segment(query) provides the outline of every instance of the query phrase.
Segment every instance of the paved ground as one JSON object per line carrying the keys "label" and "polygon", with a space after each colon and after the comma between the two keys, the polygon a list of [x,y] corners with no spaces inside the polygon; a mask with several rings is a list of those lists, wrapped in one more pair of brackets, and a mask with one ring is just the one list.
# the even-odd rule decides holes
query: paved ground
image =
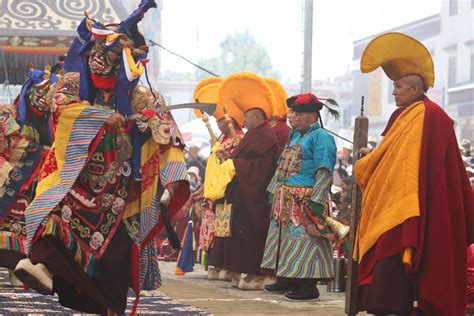
{"label": "paved ground", "polygon": [[[21,288],[11,288],[9,280],[7,269],[0,268],[0,316],[7,315],[30,315],[34,316],[53,315],[86,315],[70,309],[62,307],[59,303],[56,296],[47,296],[41,295],[33,291],[26,291]],[[195,307],[181,303],[166,296],[160,291],[144,291],[141,295],[140,304],[138,308],[137,314],[142,315],[206,315],[207,313]],[[130,314],[134,299],[133,292],[129,292],[127,314]]]}
{"label": "paved ground", "polygon": [[195,266],[195,272],[189,273],[184,276],[178,276],[174,275],[175,263],[167,262],[163,262],[161,265],[163,272],[164,284],[161,290],[164,294],[183,304],[189,304],[215,315],[241,315],[245,314],[258,315],[274,314],[287,315],[344,315],[344,305],[345,293],[328,293],[325,286],[319,286],[321,296],[318,301],[305,303],[301,302],[292,302],[286,301],[282,295],[271,294],[263,291],[242,291],[231,287],[230,282],[218,281],[211,281],[207,280],[207,273],[202,269],[200,265]]}
{"label": "paved ground", "polygon": [[[158,291],[142,292],[138,313],[142,315],[201,315],[205,314],[222,315],[267,315],[271,314],[280,315],[344,315],[344,293],[328,293],[325,286],[319,286],[321,296],[318,301],[305,303],[285,301],[283,296],[268,293],[261,291],[242,291],[231,287],[229,282],[207,280],[207,273],[198,265],[194,266],[196,271],[182,276],[175,276],[175,262],[161,262],[163,281],[163,287]],[[7,269],[0,269],[0,315],[81,315],[74,311],[60,306],[55,296],[45,296],[39,295],[33,291],[25,291],[21,289],[15,289],[9,286]],[[128,314],[133,301],[132,292],[129,298]]]}

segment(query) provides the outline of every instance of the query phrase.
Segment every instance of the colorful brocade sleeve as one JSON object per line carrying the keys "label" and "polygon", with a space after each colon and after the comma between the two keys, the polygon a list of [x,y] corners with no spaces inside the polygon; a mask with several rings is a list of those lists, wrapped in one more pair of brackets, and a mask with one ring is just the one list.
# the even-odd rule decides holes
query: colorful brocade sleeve
{"label": "colorful brocade sleeve", "polygon": [[271,194],[275,194],[276,188],[277,190],[278,184],[279,184],[277,178],[278,180],[278,166],[277,169],[271,180],[268,185],[266,190]]}
{"label": "colorful brocade sleeve", "polygon": [[327,201],[332,183],[332,178],[331,174],[328,169],[323,167],[324,168],[320,168],[316,171],[316,175],[315,177],[316,181],[314,187],[313,185],[312,193],[310,197],[311,200],[319,204],[324,205]]}
{"label": "colorful brocade sleeve", "polygon": [[183,152],[181,148],[175,146],[171,146],[165,151],[161,154],[160,161],[160,177],[162,186],[165,187],[170,183],[188,179],[187,178],[187,172],[186,165]]}

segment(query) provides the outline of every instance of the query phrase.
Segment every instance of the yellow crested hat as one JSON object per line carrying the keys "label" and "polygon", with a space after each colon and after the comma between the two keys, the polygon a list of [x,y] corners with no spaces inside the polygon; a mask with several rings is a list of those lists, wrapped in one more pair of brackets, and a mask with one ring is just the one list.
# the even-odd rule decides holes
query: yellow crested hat
{"label": "yellow crested hat", "polygon": [[206,101],[198,100],[197,97],[198,92],[204,87],[213,84],[220,84],[224,79],[220,77],[209,77],[203,79],[199,81],[194,90],[193,97],[195,101],[195,102],[206,103],[217,103],[217,96],[215,100],[216,101]]}
{"label": "yellow crested hat", "polygon": [[434,86],[434,67],[432,58],[427,48],[419,41],[405,34],[396,32],[390,32],[378,36],[369,42],[362,55],[361,60],[361,72],[366,73],[371,72],[381,66],[387,76],[394,81],[409,75],[420,75],[424,82],[425,90]]}
{"label": "yellow crested hat", "polygon": [[289,110],[286,100],[288,99],[288,96],[284,88],[276,79],[272,78],[265,78],[265,80],[270,86],[273,92],[275,98],[276,104],[276,111],[275,116],[281,118],[286,116]]}
{"label": "yellow crested hat", "polygon": [[[218,103],[218,94],[219,88],[223,79],[216,77],[211,77],[200,81],[196,87],[193,97],[196,102],[203,103],[216,103],[217,105],[216,109],[213,115],[217,120],[224,119],[224,110],[221,104]],[[234,105],[230,103],[227,107],[228,115],[236,121],[239,126],[243,127],[243,112]],[[202,114],[200,110],[194,108],[194,112],[197,117],[201,117]]]}
{"label": "yellow crested hat", "polygon": [[219,90],[218,97],[219,103],[225,105],[229,108],[234,104],[244,113],[249,110],[257,108],[262,110],[268,118],[275,114],[276,102],[270,85],[262,78],[254,73],[246,72],[239,72],[231,75],[222,82]]}

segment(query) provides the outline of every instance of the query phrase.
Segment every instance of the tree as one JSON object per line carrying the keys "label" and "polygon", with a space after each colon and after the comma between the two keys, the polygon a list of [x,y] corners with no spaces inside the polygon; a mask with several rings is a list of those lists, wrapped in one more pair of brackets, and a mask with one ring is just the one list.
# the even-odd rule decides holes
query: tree
{"label": "tree", "polygon": [[[199,64],[205,68],[221,76],[227,76],[233,73],[241,71],[249,71],[265,77],[272,77],[279,79],[280,75],[279,72],[273,70],[270,57],[266,48],[262,45],[256,42],[255,37],[248,31],[241,33],[236,33],[227,37],[220,43],[221,53],[219,57],[214,57],[200,60]],[[205,72],[198,70],[197,75],[198,79],[209,76]]]}

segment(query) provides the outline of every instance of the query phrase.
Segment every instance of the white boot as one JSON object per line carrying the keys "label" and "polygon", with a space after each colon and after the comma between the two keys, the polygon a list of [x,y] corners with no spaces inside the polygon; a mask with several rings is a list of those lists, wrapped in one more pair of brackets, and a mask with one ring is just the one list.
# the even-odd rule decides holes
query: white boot
{"label": "white boot", "polygon": [[242,274],[241,273],[231,272],[230,271],[231,279],[231,286],[237,288],[239,286],[239,282],[241,279]]}
{"label": "white boot", "polygon": [[53,277],[52,273],[48,270],[44,264],[40,263],[33,265],[29,258],[27,258],[19,261],[15,269],[15,275],[27,286],[34,289],[38,292],[42,294],[53,294]]}
{"label": "white boot", "polygon": [[231,275],[229,270],[225,269],[221,269],[219,273],[219,280],[226,281],[231,281],[232,279]]}
{"label": "white boot", "polygon": [[208,270],[208,280],[219,280],[219,275],[220,269],[212,267],[209,267]]}
{"label": "white boot", "polygon": [[14,273],[14,270],[10,269],[8,270],[9,272],[10,282],[13,288],[14,287],[18,287],[23,288],[24,285],[23,284],[16,276]]}
{"label": "white boot", "polygon": [[243,276],[240,280],[238,286],[239,289],[244,290],[263,290],[264,286],[264,281],[265,277],[261,275],[249,274],[243,274]]}

